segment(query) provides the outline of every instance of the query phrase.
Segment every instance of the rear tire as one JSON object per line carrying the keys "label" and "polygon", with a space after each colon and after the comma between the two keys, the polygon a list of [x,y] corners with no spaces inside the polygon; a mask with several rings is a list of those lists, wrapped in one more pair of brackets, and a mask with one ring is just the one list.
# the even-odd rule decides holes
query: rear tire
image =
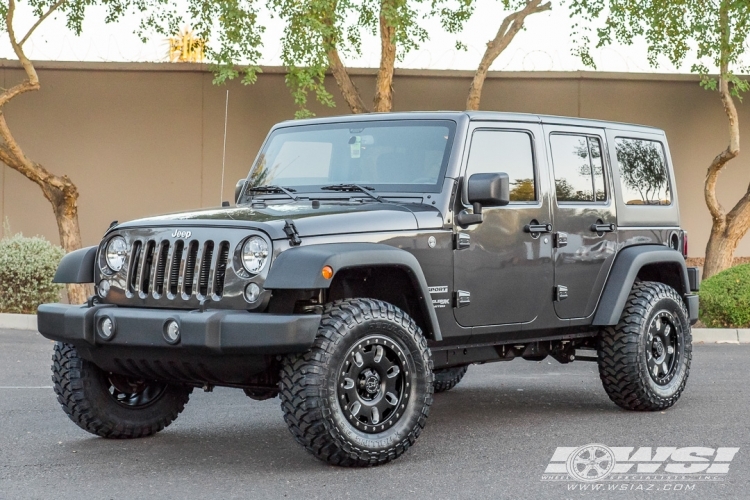
{"label": "rear tire", "polygon": [[282,363],[280,393],[285,421],[296,440],[316,457],[331,464],[345,466],[370,466],[386,463],[398,457],[413,445],[425,426],[433,396],[433,381],[431,353],[419,328],[405,312],[383,301],[368,299],[346,299],[326,305],[316,339],[311,349],[303,354],[287,356]]}
{"label": "rear tire", "polygon": [[447,391],[453,388],[462,380],[468,369],[468,365],[465,366],[448,368],[436,370],[434,372],[435,379],[434,384],[434,392],[439,393]]}
{"label": "rear tire", "polygon": [[135,380],[105,372],[89,361],[82,359],[72,345],[56,342],[54,346],[52,374],[53,385],[58,401],[71,420],[84,430],[104,438],[136,438],[149,436],[163,429],[176,419],[188,401],[192,388],[166,384],[154,381]]}
{"label": "rear tire", "polygon": [[642,281],[634,284],[619,322],[615,327],[609,327],[601,332],[598,344],[598,362],[601,381],[610,399],[623,409],[646,411],[658,411],[671,407],[676,403],[684,389],[688,378],[692,355],[692,335],[686,307],[680,295],[672,288],[662,283]]}

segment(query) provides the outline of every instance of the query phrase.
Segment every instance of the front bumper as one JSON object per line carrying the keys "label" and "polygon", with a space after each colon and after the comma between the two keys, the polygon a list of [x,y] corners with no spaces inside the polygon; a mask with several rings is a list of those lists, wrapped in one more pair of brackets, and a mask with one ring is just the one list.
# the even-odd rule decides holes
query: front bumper
{"label": "front bumper", "polygon": [[[239,311],[213,310],[207,312],[117,307],[113,305],[77,306],[61,304],[43,304],[38,307],[38,329],[43,336],[49,339],[77,345],[85,343],[96,346],[160,349],[164,350],[179,349],[195,353],[218,354],[282,354],[306,351],[312,345],[321,319],[320,315],[280,315]],[[163,334],[167,320],[176,320],[180,327],[180,341],[175,345],[168,343]],[[107,316],[114,322],[114,335],[106,341],[99,331],[100,320]]]}
{"label": "front bumper", "polygon": [[[277,355],[305,352],[312,346],[321,320],[321,315],[283,315],[227,310],[194,311],[122,307],[104,304],[91,307],[60,304],[43,304],[38,307],[38,331],[46,338],[74,345],[83,358],[93,362],[104,370],[126,375],[198,384],[205,383],[216,385],[247,385],[252,383],[253,376],[269,369]],[[169,343],[164,334],[166,322],[173,319],[179,324],[180,338],[176,344]],[[106,317],[112,320],[115,333],[106,340],[100,330],[100,321]]]}

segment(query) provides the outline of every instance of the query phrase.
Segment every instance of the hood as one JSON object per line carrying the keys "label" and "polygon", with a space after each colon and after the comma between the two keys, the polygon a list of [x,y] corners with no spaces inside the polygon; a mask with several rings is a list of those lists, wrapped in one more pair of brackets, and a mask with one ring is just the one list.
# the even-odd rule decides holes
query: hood
{"label": "hood", "polygon": [[291,202],[284,200],[267,200],[268,205],[261,207],[243,206],[205,209],[171,214],[135,220],[118,225],[118,229],[132,227],[161,227],[165,226],[184,227],[190,226],[213,227],[239,227],[264,231],[273,239],[287,238],[283,229],[286,220],[293,220],[301,237],[340,234],[393,231],[403,231],[442,226],[442,216],[435,207],[420,204],[363,202],[353,201],[332,201],[320,200],[319,208],[314,208],[310,199]]}

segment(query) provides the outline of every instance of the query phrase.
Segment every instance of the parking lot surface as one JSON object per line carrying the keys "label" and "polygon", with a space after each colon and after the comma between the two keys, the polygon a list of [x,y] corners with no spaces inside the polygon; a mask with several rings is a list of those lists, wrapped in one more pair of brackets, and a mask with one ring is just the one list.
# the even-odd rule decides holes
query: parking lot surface
{"label": "parking lot surface", "polygon": [[[643,413],[623,411],[609,401],[600,383],[595,363],[581,361],[562,366],[551,358],[537,363],[520,360],[471,367],[461,384],[449,392],[436,395],[426,429],[413,448],[397,461],[377,468],[349,469],[329,466],[313,458],[293,440],[282,419],[278,399],[261,402],[252,401],[239,390],[217,388],[212,394],[196,390],[184,412],[169,428],[153,437],[135,440],[108,440],[89,435],[71,422],[58,405],[50,383],[51,343],[32,331],[0,331],[0,499],[39,498],[47,499],[226,498],[353,498],[364,500],[411,498],[441,499],[476,498],[598,498],[750,498],[750,346],[726,345],[696,345],[688,388],[675,407],[665,412]],[[673,447],[740,448],[728,465],[728,473],[701,479],[700,475],[611,480],[612,476],[593,483],[552,479],[546,471],[558,447],[576,448],[593,442],[614,448]],[[694,463],[712,459],[697,452]]]}

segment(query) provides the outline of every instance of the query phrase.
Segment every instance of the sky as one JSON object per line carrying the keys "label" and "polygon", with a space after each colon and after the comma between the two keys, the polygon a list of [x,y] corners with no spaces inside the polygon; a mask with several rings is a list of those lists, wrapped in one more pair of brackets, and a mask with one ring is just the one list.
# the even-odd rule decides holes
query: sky
{"label": "sky", "polygon": [[[162,36],[153,36],[144,44],[134,33],[139,21],[135,16],[128,17],[115,24],[105,24],[103,9],[92,7],[87,16],[82,34],[79,38],[66,28],[62,19],[48,18],[37,30],[24,47],[31,60],[122,62],[147,62],[166,61],[168,44]],[[522,71],[561,71],[592,70],[583,65],[577,56],[572,55],[571,24],[567,9],[556,2],[551,11],[532,15],[527,18],[525,31],[518,34],[510,46],[493,64],[491,70]],[[507,14],[496,0],[478,0],[476,12],[459,36],[445,34],[436,19],[425,19],[422,24],[430,34],[430,39],[405,57],[396,67],[418,69],[448,69],[473,70],[479,62],[487,42],[494,37],[502,20]],[[593,51],[598,71],[673,73],[689,71],[690,60],[678,69],[666,61],[655,69],[647,64],[645,44],[639,43],[633,46],[614,46]],[[282,24],[264,13],[260,22],[266,26],[260,65],[280,65]],[[351,67],[377,67],[379,63],[379,39],[374,36],[367,36],[364,41],[362,55],[358,57],[345,57],[345,63]],[[24,32],[35,20],[22,3],[14,24],[17,32]],[[0,39],[0,58],[15,58],[7,38]],[[465,52],[455,49],[456,37],[469,48]]]}

